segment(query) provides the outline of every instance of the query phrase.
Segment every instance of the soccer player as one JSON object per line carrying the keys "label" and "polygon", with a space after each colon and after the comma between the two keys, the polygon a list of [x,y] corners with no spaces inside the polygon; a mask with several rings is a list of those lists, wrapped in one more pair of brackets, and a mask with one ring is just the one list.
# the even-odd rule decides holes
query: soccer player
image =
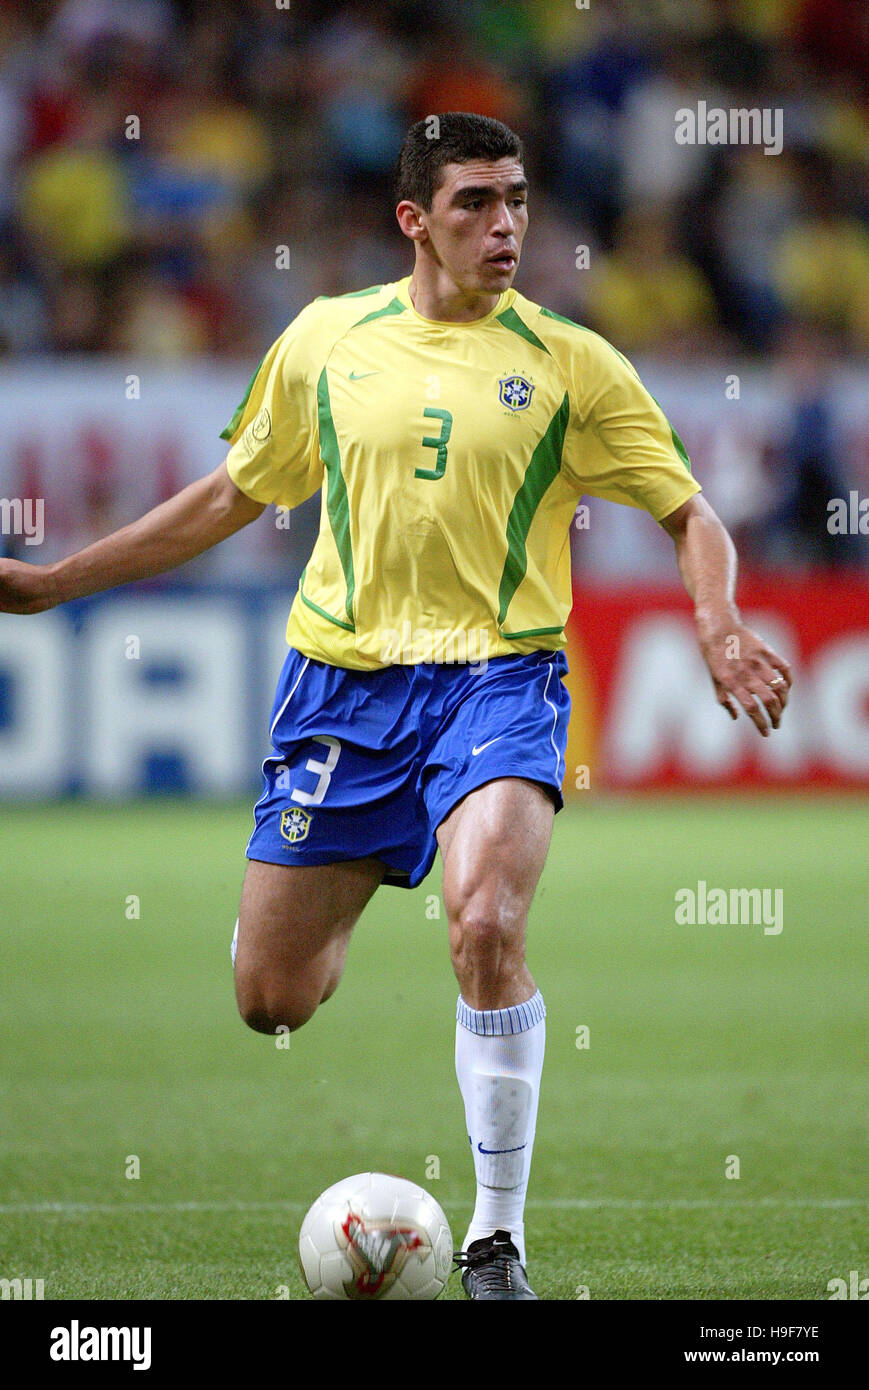
{"label": "soccer player", "polygon": [[453,112],[411,127],[399,159],[397,220],[416,253],[412,275],[402,281],[308,304],[266,354],[226,432],[231,447],[223,465],[132,525],[50,567],[0,560],[0,609],[27,613],[177,567],[256,518],[268,503],[291,509],[322,488],[321,528],[288,617],[289,650],[278,685],[233,949],[237,1002],[245,1022],[262,1033],[302,1026],[339,985],[352,928],[379,884],[413,887],[428,874],[439,846],[452,961],[458,981],[456,1067],[476,1173],[477,1203],[458,1259],[466,1292],[476,1300],[534,1299],[525,1271],[524,1213],[544,1051],[545,1007],[525,960],[525,922],[560,807],[568,720],[564,626],[571,606],[569,528],[584,493],[643,508],[672,535],[681,577],[695,604],[698,639],[719,701],[735,719],[742,708],[764,737],[779,724],[792,680],[787,664],[742,622],[734,601],[735,555],[728,534],[700,493],[681,442],[627,360],[599,336],[524,298],[512,288],[529,220],[521,141],[497,120]]}

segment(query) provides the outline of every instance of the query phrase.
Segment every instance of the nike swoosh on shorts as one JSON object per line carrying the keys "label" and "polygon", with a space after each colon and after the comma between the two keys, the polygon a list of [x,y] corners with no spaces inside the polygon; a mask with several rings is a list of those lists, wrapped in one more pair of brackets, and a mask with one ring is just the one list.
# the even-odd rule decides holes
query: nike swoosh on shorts
{"label": "nike swoosh on shorts", "polygon": [[503,735],[495,738],[479,746],[472,747],[472,756],[476,756],[490,746],[504,737]]}

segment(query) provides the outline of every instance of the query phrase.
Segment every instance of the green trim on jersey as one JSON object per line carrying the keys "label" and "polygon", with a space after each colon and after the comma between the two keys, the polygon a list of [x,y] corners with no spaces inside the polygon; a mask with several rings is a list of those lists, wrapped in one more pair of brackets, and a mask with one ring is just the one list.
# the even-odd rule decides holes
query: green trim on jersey
{"label": "green trim on jersey", "polygon": [[220,433],[219,437],[226,440],[230,440],[237,430],[242,418],[257,376],[268,352],[260,360],[250,379],[242,400],[236,409],[229,423]]}
{"label": "green trim on jersey", "polygon": [[667,423],[669,425],[674,446],[677,452],[689,473],[692,471],[690,458],[680,437],[668,420]]}
{"label": "green trim on jersey", "polygon": [[406,312],[406,307],[398,297],[394,297],[389,304],[384,307],[365,316],[351,327],[357,328],[385,316],[400,314]]}
{"label": "green trim on jersey", "polygon": [[[673,427],[660,404],[654,396],[651,396],[660,410],[670,431],[674,449],[689,473],[691,473],[691,461],[683,442]],[[546,308],[541,308],[540,314],[585,332],[590,332],[594,331],[576,323],[568,318]],[[629,367],[632,366],[620,351],[600,335],[595,334],[603,342]]]}
{"label": "green trim on jersey", "polygon": [[688,455],[683,442],[671,424],[660,404],[654,396],[651,396],[663,415],[667,425],[670,430],[672,440],[675,450],[689,473],[691,473],[691,461]]}
{"label": "green trim on jersey", "polygon": [[673,439],[673,447],[676,451],[688,472],[691,473],[691,461],[688,455],[688,451],[674,429],[667,417],[663,415],[663,410],[660,412],[670,426],[670,433]]}
{"label": "green trim on jersey", "polygon": [[355,632],[355,627],[353,623],[343,621],[336,618],[321,607],[308,598],[304,591],[304,581],[307,565],[300,576],[299,587],[299,595],[305,605],[338,627],[350,632]]}
{"label": "green trim on jersey", "polygon": [[504,312],[496,316],[496,320],[507,329],[517,334],[529,343],[550,355],[549,350],[545,345],[524,322],[513,307],[508,307]]}
{"label": "green trim on jersey", "polygon": [[383,289],[383,285],[378,285],[356,292],[349,292],[342,295],[334,296],[321,295],[316,297],[315,302],[331,299],[353,299],[370,296],[378,293]]}
{"label": "green trim on jersey", "polygon": [[527,567],[527,539],[534,517],[546,491],[559,473],[563,446],[570,413],[569,397],[566,391],[560,406],[534,450],[524,476],[523,482],[515,496],[506,529],[508,550],[499,586],[499,604],[498,627],[504,637],[511,635],[503,632],[502,626],[511,602],[526,573]]}
{"label": "green trim on jersey", "polygon": [[[326,368],[324,367],[319,378],[317,392],[320,450],[327,473],[326,507],[346,584],[345,609],[353,631],[353,601],[355,593],[355,582],[350,527],[349,506],[345,482],[342,471],[340,453],[331,409]],[[333,618],[341,627],[346,625]]]}
{"label": "green trim on jersey", "polygon": [[627,358],[611,343],[593,330],[570,319],[546,308],[540,308],[541,315],[552,319],[586,333],[591,333],[607,346],[630,370],[635,372]]}
{"label": "green trim on jersey", "polygon": [[539,635],[562,634],[564,630],[563,626],[559,626],[531,629],[519,632],[506,632],[501,629],[501,634],[504,638],[517,641],[523,639]]}

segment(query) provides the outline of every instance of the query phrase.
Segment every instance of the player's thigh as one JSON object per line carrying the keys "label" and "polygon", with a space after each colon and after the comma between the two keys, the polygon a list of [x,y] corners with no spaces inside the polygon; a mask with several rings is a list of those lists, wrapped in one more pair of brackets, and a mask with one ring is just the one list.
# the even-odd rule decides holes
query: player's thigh
{"label": "player's thigh", "polygon": [[545,863],[551,837],[555,809],[551,795],[542,785],[522,778],[506,777],[488,782],[465,796],[439,825],[437,835],[444,863],[443,890],[448,919],[452,922],[470,914],[491,916],[494,923],[523,925]]}
{"label": "player's thigh", "polygon": [[334,989],[342,969],[353,927],[382,879],[385,869],[383,862],[372,857],[317,866],[288,866],[253,860],[248,861],[240,905],[235,973],[239,1003],[250,993],[273,996],[291,992],[294,985],[313,994]]}

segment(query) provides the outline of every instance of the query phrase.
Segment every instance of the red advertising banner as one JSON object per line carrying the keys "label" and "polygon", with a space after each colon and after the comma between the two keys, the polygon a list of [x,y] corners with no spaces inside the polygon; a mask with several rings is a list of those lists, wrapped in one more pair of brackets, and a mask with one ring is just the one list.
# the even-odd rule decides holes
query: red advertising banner
{"label": "red advertising banner", "polygon": [[869,584],[858,576],[823,576],[745,578],[739,583],[739,604],[745,620],[793,665],[794,685],[782,727],[764,740],[744,715],[736,722],[717,704],[711,680],[699,653],[689,599],[678,589],[576,585],[568,631],[569,687],[574,698],[564,795],[586,790],[790,788],[869,788]]}

